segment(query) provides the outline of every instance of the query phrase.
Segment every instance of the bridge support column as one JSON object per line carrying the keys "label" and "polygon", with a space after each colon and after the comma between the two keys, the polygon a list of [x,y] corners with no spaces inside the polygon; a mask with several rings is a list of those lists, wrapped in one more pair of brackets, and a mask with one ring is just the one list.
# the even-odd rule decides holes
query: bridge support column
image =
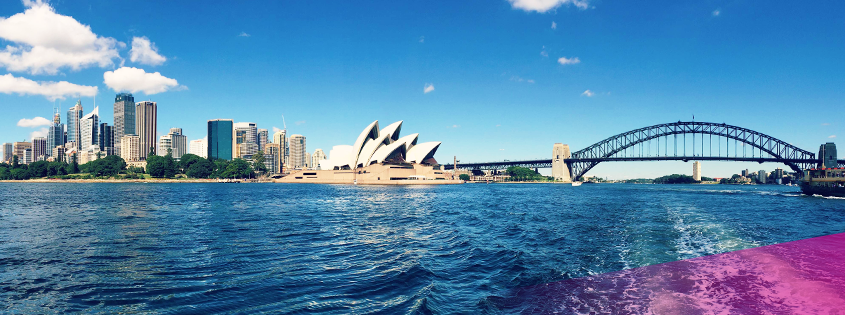
{"label": "bridge support column", "polygon": [[567,182],[565,183],[573,182],[570,174],[570,170],[566,162],[571,156],[570,150],[568,145],[560,143],[555,143],[553,147],[552,170],[552,175],[556,181]]}

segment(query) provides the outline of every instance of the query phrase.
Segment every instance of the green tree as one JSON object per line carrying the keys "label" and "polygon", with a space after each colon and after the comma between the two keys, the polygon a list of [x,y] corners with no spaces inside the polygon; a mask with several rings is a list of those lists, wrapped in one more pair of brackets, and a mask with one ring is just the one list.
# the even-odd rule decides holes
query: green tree
{"label": "green tree", "polygon": [[159,156],[155,155],[151,155],[146,158],[146,170],[148,174],[153,177],[159,178],[163,178],[167,173],[167,166],[164,157]]}
{"label": "green tree", "polygon": [[228,164],[225,171],[222,176],[225,178],[246,178],[251,177],[254,172],[252,168],[249,163],[242,159],[237,158]]}
{"label": "green tree", "polygon": [[267,168],[265,164],[266,159],[263,152],[262,151],[258,151],[257,153],[252,156],[253,161],[252,166],[254,170],[263,175],[267,172]]}
{"label": "green tree", "polygon": [[459,179],[464,181],[468,181],[470,180],[470,176],[467,174],[460,174],[459,177]]}
{"label": "green tree", "polygon": [[17,155],[13,155],[12,161],[12,165],[11,165],[13,169],[14,169],[18,168],[19,164],[19,157]]}
{"label": "green tree", "polygon": [[165,177],[168,178],[172,178],[177,174],[179,173],[178,168],[178,164],[172,156],[172,150],[168,148],[168,151],[164,158],[165,160]]}
{"label": "green tree", "polygon": [[194,164],[200,161],[205,159],[201,157],[193,154],[185,154],[181,156],[179,161],[178,166],[182,173],[187,174],[189,168]]}
{"label": "green tree", "polygon": [[11,170],[10,175],[10,179],[17,180],[24,180],[29,179],[28,173],[27,169],[23,168],[16,168]]}
{"label": "green tree", "polygon": [[116,155],[111,155],[101,159],[96,160],[90,162],[86,164],[87,170],[86,168],[87,173],[97,177],[104,176],[109,176],[107,177],[115,176],[126,168],[126,164],[124,160],[120,157]]}
{"label": "green tree", "polygon": [[30,164],[28,168],[28,177],[33,178],[40,178],[48,176],[48,168],[49,162],[45,161],[38,161]]}
{"label": "green tree", "polygon": [[214,163],[206,159],[200,157],[196,162],[191,164],[185,174],[189,177],[194,178],[207,178],[213,174],[215,165]]}
{"label": "green tree", "polygon": [[70,170],[67,172],[70,174],[74,174],[79,173],[79,166],[78,162],[77,155],[78,154],[74,153],[71,158],[72,160],[70,164]]}

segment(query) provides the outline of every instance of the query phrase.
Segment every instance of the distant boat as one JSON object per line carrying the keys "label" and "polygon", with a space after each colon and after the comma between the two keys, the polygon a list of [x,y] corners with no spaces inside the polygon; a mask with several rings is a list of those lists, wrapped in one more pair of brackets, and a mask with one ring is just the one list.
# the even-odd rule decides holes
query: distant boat
{"label": "distant boat", "polygon": [[572,182],[572,186],[575,187],[579,186],[583,183],[582,182],[576,181],[574,182]]}

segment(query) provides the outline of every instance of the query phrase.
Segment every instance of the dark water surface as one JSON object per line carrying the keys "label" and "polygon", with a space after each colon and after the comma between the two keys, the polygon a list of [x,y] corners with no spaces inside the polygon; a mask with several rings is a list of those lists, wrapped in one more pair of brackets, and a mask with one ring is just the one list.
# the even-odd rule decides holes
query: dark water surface
{"label": "dark water surface", "polygon": [[389,314],[520,313],[524,306],[500,303],[520,287],[830,234],[845,232],[845,200],[800,196],[796,187],[696,185],[530,185],[524,184],[391,187],[365,186],[254,184],[134,184],[18,183],[0,185],[0,313],[253,313],[384,313]]}

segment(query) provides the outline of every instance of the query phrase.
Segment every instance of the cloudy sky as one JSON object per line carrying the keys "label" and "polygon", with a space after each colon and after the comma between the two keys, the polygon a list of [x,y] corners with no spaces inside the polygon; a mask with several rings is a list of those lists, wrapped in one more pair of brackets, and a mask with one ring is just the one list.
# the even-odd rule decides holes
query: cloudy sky
{"label": "cloudy sky", "polygon": [[[821,143],[845,137],[845,18],[845,5],[831,0],[804,5],[789,1],[645,1],[499,0],[457,1],[257,1],[240,3],[169,1],[5,1],[0,9],[0,142],[23,141],[43,131],[55,105],[61,109],[63,122],[68,108],[81,98],[85,113],[100,105],[101,120],[111,123],[113,98],[117,91],[133,92],[137,100],[158,101],[160,135],[172,127],[182,127],[190,140],[205,137],[206,120],[220,118],[254,122],[264,129],[283,128],[282,114],[286,119],[288,132],[306,135],[308,151],[353,142],[359,131],[375,119],[385,124],[404,119],[404,133],[420,132],[420,141],[444,141],[436,157],[445,162],[457,155],[463,162],[550,157],[553,143],[568,143],[574,151],[618,133],[654,124],[691,119],[737,125],[756,130],[814,152]],[[670,173],[691,173],[691,162],[602,163],[589,174],[617,178],[652,177]],[[779,165],[704,162],[704,176],[726,176],[746,168],[771,170]]]}

